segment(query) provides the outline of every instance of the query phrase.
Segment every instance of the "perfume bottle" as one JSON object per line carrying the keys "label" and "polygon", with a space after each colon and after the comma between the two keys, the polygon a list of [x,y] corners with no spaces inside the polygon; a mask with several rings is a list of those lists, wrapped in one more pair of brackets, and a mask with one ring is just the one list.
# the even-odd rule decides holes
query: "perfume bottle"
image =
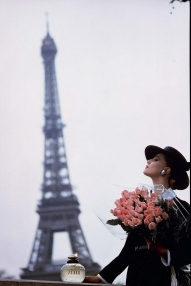
{"label": "perfume bottle", "polygon": [[60,274],[61,274],[61,280],[64,282],[81,282],[84,280],[85,276],[85,270],[84,266],[80,264],[78,260],[78,256],[77,253],[69,256],[68,259],[69,259],[66,264],[62,266]]}

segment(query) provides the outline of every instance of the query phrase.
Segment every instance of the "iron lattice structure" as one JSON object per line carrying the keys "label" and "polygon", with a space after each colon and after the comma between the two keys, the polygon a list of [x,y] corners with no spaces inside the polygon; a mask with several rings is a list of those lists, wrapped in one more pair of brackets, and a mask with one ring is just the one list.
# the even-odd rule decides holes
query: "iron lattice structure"
{"label": "iron lattice structure", "polygon": [[45,103],[44,112],[45,122],[43,130],[45,139],[44,156],[44,171],[42,189],[42,197],[37,207],[37,212],[40,218],[31,254],[27,268],[22,268],[23,272],[21,275],[21,279],[47,280],[60,281],[60,270],[62,265],[67,262],[67,257],[70,253],[63,253],[63,262],[56,263],[52,261],[54,234],[58,232],[65,232],[68,234],[71,247],[73,253],[78,253],[80,262],[85,266],[87,275],[94,275],[100,270],[100,266],[92,260],[78,217],[80,213],[78,198],[73,193],[69,174],[63,131],[64,126],[62,122],[59,104],[55,66],[55,58],[57,49],[53,39],[47,31],[46,37],[42,40],[41,53],[44,61],[45,77]]}

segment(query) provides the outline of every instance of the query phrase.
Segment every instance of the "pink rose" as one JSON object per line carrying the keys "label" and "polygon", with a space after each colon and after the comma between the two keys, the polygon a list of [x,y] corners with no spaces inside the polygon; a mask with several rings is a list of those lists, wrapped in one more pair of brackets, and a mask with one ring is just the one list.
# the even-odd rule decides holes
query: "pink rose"
{"label": "pink rose", "polygon": [[153,215],[156,216],[160,216],[162,213],[162,208],[160,206],[156,206],[153,210]]}
{"label": "pink rose", "polygon": [[142,189],[136,188],[135,192],[136,194],[142,196],[140,197],[147,198],[148,196],[148,190],[146,188]]}
{"label": "pink rose", "polygon": [[134,202],[136,198],[135,194],[130,194],[130,195],[129,199],[133,201]]}
{"label": "pink rose", "polygon": [[121,214],[123,212],[123,208],[116,208],[112,210],[109,211],[114,215],[117,216]]}
{"label": "pink rose", "polygon": [[141,221],[143,219],[144,215],[142,214],[138,214],[138,217]]}
{"label": "pink rose", "polygon": [[141,190],[140,193],[141,196],[146,199],[148,198],[148,190],[146,188],[145,190]]}
{"label": "pink rose", "polygon": [[116,200],[115,203],[116,206],[119,207],[121,206],[120,200]]}
{"label": "pink rose", "polygon": [[126,201],[126,199],[122,198],[120,198],[119,201],[120,205],[123,206],[125,205]]}
{"label": "pink rose", "polygon": [[165,220],[167,220],[169,216],[166,212],[162,212],[162,218]]}
{"label": "pink rose", "polygon": [[148,214],[145,218],[144,220],[144,224],[147,225],[148,225],[152,222],[154,221],[154,217],[152,215]]}
{"label": "pink rose", "polygon": [[150,222],[148,226],[149,230],[154,230],[156,227],[156,223],[152,222],[151,223]]}
{"label": "pink rose", "polygon": [[139,198],[136,198],[134,201],[135,204],[139,206],[141,205],[141,200],[140,202]]}
{"label": "pink rose", "polygon": [[156,224],[157,223],[163,222],[161,221],[163,220],[161,216],[159,216],[155,217]]}
{"label": "pink rose", "polygon": [[130,210],[134,210],[134,206],[130,204],[125,204],[124,207],[125,209]]}
{"label": "pink rose", "polygon": [[124,207],[121,211],[121,213],[125,214],[123,215],[127,215],[131,214],[131,211],[125,208]]}
{"label": "pink rose", "polygon": [[133,222],[135,226],[137,226],[142,224],[142,221],[138,218],[132,218],[132,222]]}
{"label": "pink rose", "polygon": [[136,205],[135,210],[137,213],[142,213],[143,212],[143,208],[138,206],[137,207]]}
{"label": "pink rose", "polygon": [[155,207],[155,203],[151,201],[147,201],[147,206],[150,207],[154,208]]}
{"label": "pink rose", "polygon": [[129,197],[129,191],[125,190],[124,191],[123,190],[121,194],[122,196],[123,197],[126,199],[130,198]]}
{"label": "pink rose", "polygon": [[137,217],[138,217],[139,214],[135,211],[130,212],[132,213],[132,216]]}
{"label": "pink rose", "polygon": [[131,220],[132,219],[132,215],[126,215],[123,217],[127,220]]}
{"label": "pink rose", "polygon": [[145,216],[153,214],[153,207],[151,207],[147,208],[145,211],[144,209],[144,214]]}
{"label": "pink rose", "polygon": [[134,204],[134,202],[131,198],[129,199],[128,200],[124,202],[124,204],[126,207],[129,206],[133,206]]}
{"label": "pink rose", "polygon": [[135,189],[135,193],[138,195],[140,195],[140,191],[141,191],[138,187]]}
{"label": "pink rose", "polygon": [[134,222],[133,224],[132,220],[127,220],[129,219],[126,220],[125,218],[124,223],[124,224],[131,227],[135,227]]}
{"label": "pink rose", "polygon": [[144,209],[148,208],[147,207],[147,204],[144,202],[140,202],[140,206]]}

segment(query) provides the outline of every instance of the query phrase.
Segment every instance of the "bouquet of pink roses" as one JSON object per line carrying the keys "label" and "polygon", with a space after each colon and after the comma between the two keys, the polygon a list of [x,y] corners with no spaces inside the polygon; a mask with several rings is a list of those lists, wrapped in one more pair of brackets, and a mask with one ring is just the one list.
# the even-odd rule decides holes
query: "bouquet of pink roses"
{"label": "bouquet of pink roses", "polygon": [[[150,191],[144,187],[137,188],[133,191],[124,190],[121,194],[121,197],[115,201],[116,207],[110,211],[117,219],[111,219],[106,222],[109,225],[114,226],[119,225],[128,233],[132,231],[136,231],[147,239],[157,242],[162,243],[164,247],[169,248],[172,242],[178,245],[179,242],[188,241],[190,234],[190,213],[188,207],[179,200],[173,190],[169,188],[167,191],[164,187],[157,191],[157,184],[154,187],[154,192]],[[179,278],[186,285],[190,285],[190,269],[189,265],[180,266],[179,273]]]}
{"label": "bouquet of pink roses", "polygon": [[124,190],[121,194],[121,198],[117,199],[115,202],[116,207],[110,211],[116,218],[116,219],[107,220],[107,224],[112,225],[119,225],[128,233],[133,230],[137,231],[144,236],[149,238],[154,241],[159,238],[165,240],[167,235],[170,230],[170,218],[171,214],[169,210],[172,201],[168,200],[164,200],[161,195],[157,192],[150,192],[145,188],[137,188],[133,191]]}

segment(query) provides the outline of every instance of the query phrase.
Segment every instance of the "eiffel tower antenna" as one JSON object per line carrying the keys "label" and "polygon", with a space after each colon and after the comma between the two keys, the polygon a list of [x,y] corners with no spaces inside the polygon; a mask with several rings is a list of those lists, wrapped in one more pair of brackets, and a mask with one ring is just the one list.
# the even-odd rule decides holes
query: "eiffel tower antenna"
{"label": "eiffel tower antenna", "polygon": [[45,14],[46,21],[46,25],[47,35],[49,32],[49,14],[47,11]]}
{"label": "eiffel tower antenna", "polygon": [[[84,265],[87,275],[94,275],[98,273],[100,269],[99,265],[93,261],[84,236],[78,217],[80,213],[79,202],[76,195],[73,193],[73,189],[70,178],[67,160],[65,143],[63,130],[64,126],[62,122],[60,109],[55,68],[54,60],[57,53],[57,49],[54,40],[49,34],[47,25],[47,36],[42,40],[41,53],[43,60],[45,75],[44,121],[44,125],[43,129],[44,137],[44,170],[42,188],[42,196],[37,208],[37,212],[39,215],[39,221],[33,246],[27,267],[22,270],[21,279],[61,281],[60,274],[61,266],[66,263],[68,256],[74,253],[78,253],[79,261]],[[59,252],[61,252],[63,257],[62,261],[54,261],[53,258],[55,235],[59,233],[66,234],[70,244],[70,250],[63,238]]]}

